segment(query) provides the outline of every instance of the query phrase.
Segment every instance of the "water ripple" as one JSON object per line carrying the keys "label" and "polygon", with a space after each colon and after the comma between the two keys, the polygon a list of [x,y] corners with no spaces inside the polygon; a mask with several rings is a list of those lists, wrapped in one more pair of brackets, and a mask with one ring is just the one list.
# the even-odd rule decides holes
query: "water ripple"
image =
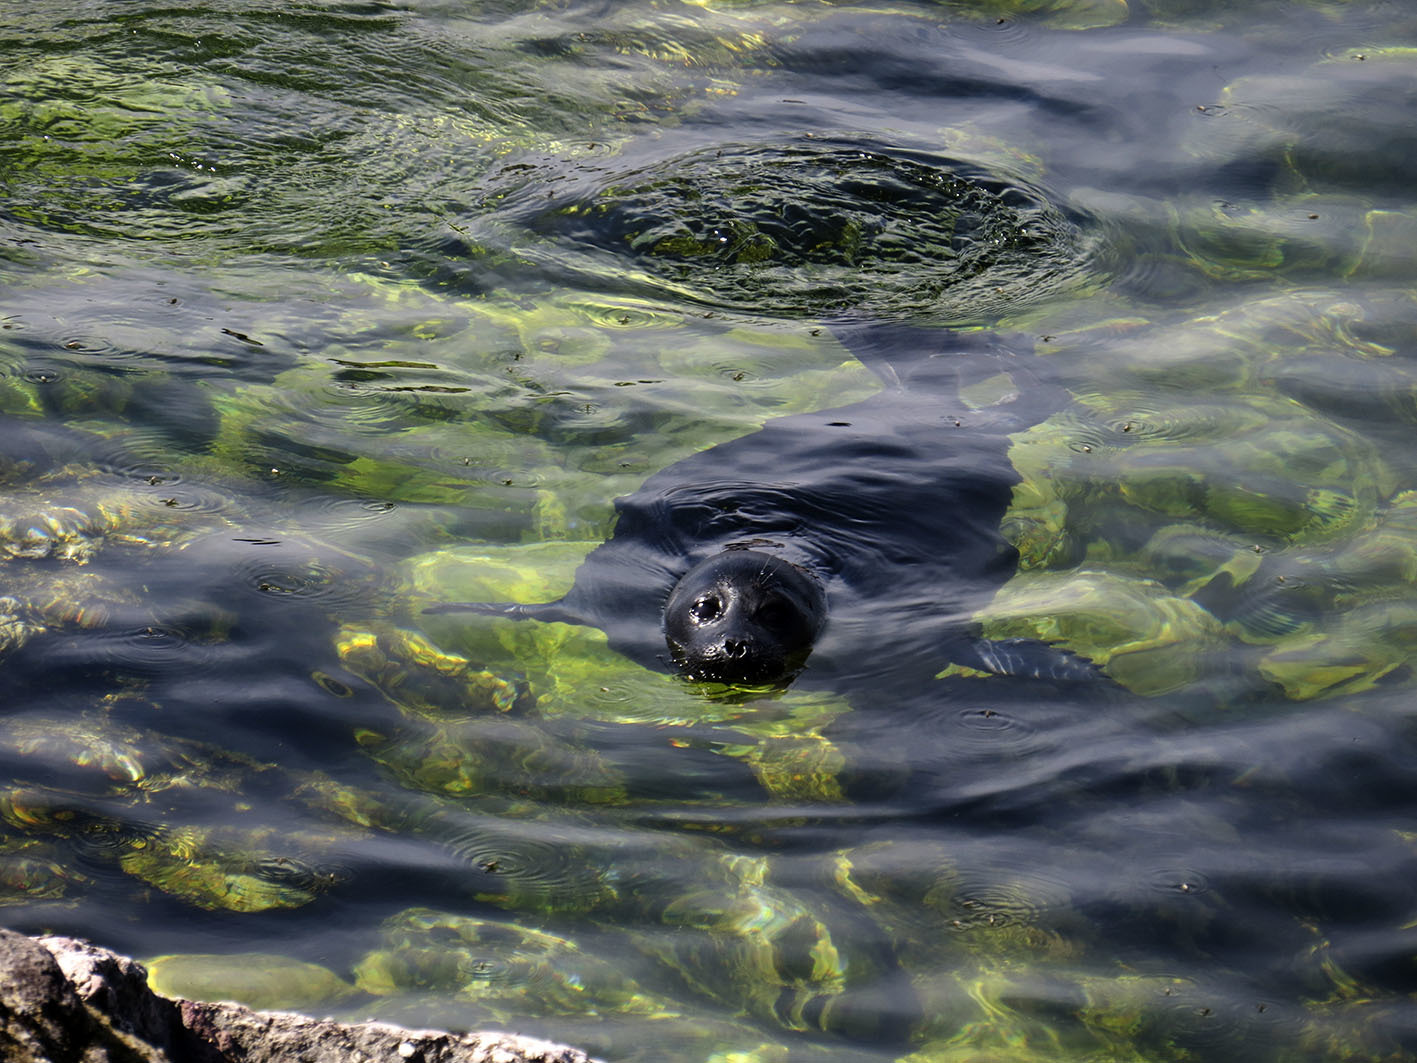
{"label": "water ripple", "polygon": [[[1080,223],[1053,205],[1044,192],[1010,176],[985,173],[966,163],[863,141],[803,139],[785,146],[729,144],[686,154],[627,172],[605,173],[575,194],[524,196],[513,212],[528,229],[557,240],[529,250],[551,272],[566,271],[602,286],[642,288],[719,308],[798,317],[836,313],[925,314],[975,321],[1076,286],[1091,274],[1089,238]],[[626,262],[637,271],[626,280]]]}

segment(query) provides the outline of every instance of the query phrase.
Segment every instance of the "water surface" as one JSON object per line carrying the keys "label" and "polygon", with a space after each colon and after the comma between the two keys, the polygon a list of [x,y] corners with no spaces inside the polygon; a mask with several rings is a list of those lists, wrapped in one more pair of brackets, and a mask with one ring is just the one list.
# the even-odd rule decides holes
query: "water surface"
{"label": "water surface", "polygon": [[[1387,1060],[1415,1052],[1412,649],[1417,643],[1417,345],[1411,103],[1417,88],[1417,19],[1400,4],[1083,0],[1017,3],[87,3],[43,0],[4,11],[0,84],[0,645],[0,898],[10,927],[71,933],[150,959],[164,986],[358,1017],[548,1034],[611,1060]],[[554,599],[614,527],[614,503],[661,469],[795,413],[929,409],[975,444],[1020,387],[1034,414],[990,444],[1008,509],[974,529],[1018,553],[1004,571],[962,572],[961,619],[991,638],[1039,638],[1097,661],[1106,680],[1069,686],[977,673],[921,639],[853,666],[850,611],[791,690],[724,697],[620,656],[592,629],[422,613],[439,600]],[[919,457],[868,437],[843,444],[834,471],[888,478]],[[966,389],[914,369],[922,349],[994,353],[962,375]],[[919,519],[871,546],[887,558],[920,540]],[[953,534],[982,510],[925,514]]]}

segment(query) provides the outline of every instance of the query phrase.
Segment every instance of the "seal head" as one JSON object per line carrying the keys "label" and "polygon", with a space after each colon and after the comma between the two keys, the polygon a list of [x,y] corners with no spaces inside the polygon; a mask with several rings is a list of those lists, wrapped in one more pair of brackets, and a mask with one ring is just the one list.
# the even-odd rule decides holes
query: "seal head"
{"label": "seal head", "polygon": [[664,632],[673,660],[689,679],[736,684],[763,685],[787,682],[803,667],[826,616],[825,595],[819,583],[804,570],[770,554],[748,549],[727,549],[699,563],[681,578],[668,597],[664,611]]}

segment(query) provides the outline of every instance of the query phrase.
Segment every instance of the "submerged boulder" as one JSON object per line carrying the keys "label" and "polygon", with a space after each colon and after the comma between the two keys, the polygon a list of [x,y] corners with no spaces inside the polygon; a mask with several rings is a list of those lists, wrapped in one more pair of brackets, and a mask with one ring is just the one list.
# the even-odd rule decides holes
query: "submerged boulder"
{"label": "submerged boulder", "polygon": [[146,970],[135,961],[75,939],[60,937],[33,938],[0,928],[0,1057],[11,1063],[170,1063],[176,1059],[193,1063],[267,1063],[298,1058],[308,1063],[335,1063],[363,1059],[393,1059],[429,1063],[591,1063],[579,1050],[513,1034],[491,1033],[458,1034],[405,1028],[383,1023],[344,1024],[290,1013],[256,1012],[242,1005],[167,999],[148,988]]}

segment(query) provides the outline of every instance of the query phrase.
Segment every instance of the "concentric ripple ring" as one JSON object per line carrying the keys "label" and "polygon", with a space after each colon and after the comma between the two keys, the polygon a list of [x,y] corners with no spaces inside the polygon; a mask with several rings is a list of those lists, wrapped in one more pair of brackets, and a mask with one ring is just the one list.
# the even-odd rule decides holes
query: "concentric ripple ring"
{"label": "concentric ripple ring", "polygon": [[550,273],[565,271],[581,282],[688,300],[713,308],[794,318],[855,314],[928,316],[946,322],[981,321],[1095,279],[1094,238],[1084,217],[1057,207],[1043,190],[1010,176],[933,154],[862,142],[803,139],[783,145],[729,145],[699,150],[620,174],[598,174],[590,187],[520,208],[520,224],[551,241],[527,249]]}

